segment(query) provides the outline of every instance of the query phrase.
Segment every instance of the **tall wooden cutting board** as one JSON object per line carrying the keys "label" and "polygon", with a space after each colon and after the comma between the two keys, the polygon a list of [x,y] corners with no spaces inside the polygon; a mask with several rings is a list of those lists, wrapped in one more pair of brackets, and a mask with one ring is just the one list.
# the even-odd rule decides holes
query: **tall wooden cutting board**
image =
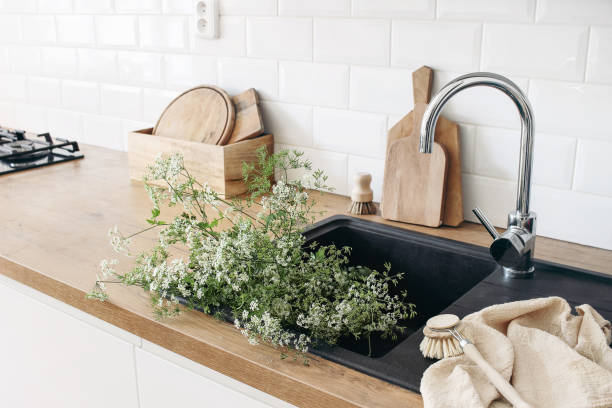
{"label": "tall wooden cutting board", "polygon": [[199,86],[186,91],[173,100],[163,112],[153,130],[153,134],[171,138],[203,143],[224,145],[229,139],[234,126],[235,116],[234,104],[228,94],[223,90],[214,86]]}
{"label": "tall wooden cutting board", "polygon": [[[439,116],[436,127],[434,140],[443,146],[447,154],[447,169],[443,219],[443,224],[450,226],[459,226],[463,220],[462,184],[461,163],[461,157],[458,124]],[[429,104],[433,79],[433,71],[428,67],[423,67],[413,73],[413,94],[415,106],[419,103]],[[414,130],[414,114],[412,110],[388,131],[387,145],[391,146],[394,140],[411,136]]]}
{"label": "tall wooden cutting board", "polygon": [[[381,205],[382,217],[389,219],[404,222],[434,227],[440,226],[443,220],[444,198],[447,164],[447,156],[443,147],[435,141],[430,155],[420,153],[418,135],[414,131],[410,136],[395,139],[388,148],[383,183],[383,195]],[[412,129],[418,129],[427,105],[423,103],[415,104],[414,115],[415,123]]]}

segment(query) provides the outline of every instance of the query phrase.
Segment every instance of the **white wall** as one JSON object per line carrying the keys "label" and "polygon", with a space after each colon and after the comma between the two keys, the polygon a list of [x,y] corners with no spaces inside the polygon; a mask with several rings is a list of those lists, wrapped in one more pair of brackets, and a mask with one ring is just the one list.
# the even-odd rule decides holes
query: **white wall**
{"label": "white wall", "polygon": [[[459,74],[483,69],[508,75],[526,91],[535,109],[536,159],[532,209],[539,213],[539,234],[612,250],[612,127],[608,124],[612,111],[612,0],[221,0],[221,39],[207,41],[193,36],[191,13],[196,0],[2,0],[0,20],[0,123],[35,130],[49,130],[56,135],[123,150],[127,131],[153,124],[163,107],[181,90],[200,83],[218,84],[234,94],[252,86],[259,90],[264,102],[266,124],[280,145],[304,149],[316,164],[329,172],[339,194],[348,193],[351,173],[362,169],[373,172],[377,199],[380,194],[386,130],[412,108],[411,71],[426,63],[437,71],[436,88]],[[471,220],[470,208],[477,204],[484,208],[497,225],[505,226],[505,214],[513,207],[519,133],[518,115],[507,98],[491,89],[472,89],[455,98],[445,110],[447,117],[461,123],[466,217]]]}

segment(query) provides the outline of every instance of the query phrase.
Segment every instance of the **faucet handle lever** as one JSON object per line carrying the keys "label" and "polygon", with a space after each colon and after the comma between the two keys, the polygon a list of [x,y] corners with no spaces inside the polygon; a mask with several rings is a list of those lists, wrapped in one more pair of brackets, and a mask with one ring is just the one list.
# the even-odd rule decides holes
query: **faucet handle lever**
{"label": "faucet handle lever", "polygon": [[478,207],[475,207],[472,211],[474,214],[482,224],[490,235],[492,236],[494,240],[499,238],[501,236],[500,235],[495,228],[483,211]]}

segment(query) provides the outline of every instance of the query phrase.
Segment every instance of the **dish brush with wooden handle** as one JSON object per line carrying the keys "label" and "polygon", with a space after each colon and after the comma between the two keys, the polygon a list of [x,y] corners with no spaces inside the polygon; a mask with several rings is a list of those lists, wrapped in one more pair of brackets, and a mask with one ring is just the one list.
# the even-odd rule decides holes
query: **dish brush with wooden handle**
{"label": "dish brush with wooden handle", "polygon": [[348,210],[349,213],[360,215],[365,215],[376,214],[377,210],[373,202],[373,192],[370,186],[372,178],[371,174],[364,172],[360,172],[355,174],[353,178],[354,182],[354,187],[351,193],[352,202]]}
{"label": "dish brush with wooden handle", "polygon": [[440,359],[446,357],[450,357],[457,356],[463,353],[482,370],[491,383],[495,386],[502,396],[515,407],[520,408],[533,408],[530,404],[523,400],[519,393],[516,390],[506,379],[485,360],[474,344],[464,337],[457,329],[460,323],[460,319],[456,316],[451,314],[444,314],[429,318],[423,331],[425,337],[420,345],[420,349],[425,357]]}

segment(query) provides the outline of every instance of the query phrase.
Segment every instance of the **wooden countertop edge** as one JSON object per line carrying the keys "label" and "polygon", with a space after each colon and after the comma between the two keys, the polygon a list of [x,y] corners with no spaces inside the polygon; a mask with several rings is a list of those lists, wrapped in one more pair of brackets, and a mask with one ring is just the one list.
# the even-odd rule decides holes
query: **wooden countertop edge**
{"label": "wooden countertop edge", "polygon": [[[317,408],[334,407],[342,408],[347,407],[423,407],[421,395],[362,373],[315,356],[309,367],[305,367],[301,362],[288,362],[280,359],[279,351],[267,346],[250,346],[241,334],[234,330],[233,326],[216,320],[197,311],[186,311],[182,314],[193,314],[195,318],[207,320],[207,325],[225,326],[237,338],[253,351],[249,357],[232,350],[227,350],[221,345],[203,341],[182,331],[174,321],[162,322],[140,315],[111,302],[101,302],[87,299],[84,291],[6,258],[0,255],[0,273],[12,279],[151,342],[253,387],[297,406]],[[306,370],[315,370],[320,372],[311,374],[327,374],[327,380],[319,382],[335,381],[334,388],[343,383],[339,390],[324,389],[320,384],[312,384],[303,376],[290,374],[296,368],[300,375]],[[265,355],[264,362],[254,360],[253,353],[257,356]],[[272,362],[276,369],[265,362]]]}

